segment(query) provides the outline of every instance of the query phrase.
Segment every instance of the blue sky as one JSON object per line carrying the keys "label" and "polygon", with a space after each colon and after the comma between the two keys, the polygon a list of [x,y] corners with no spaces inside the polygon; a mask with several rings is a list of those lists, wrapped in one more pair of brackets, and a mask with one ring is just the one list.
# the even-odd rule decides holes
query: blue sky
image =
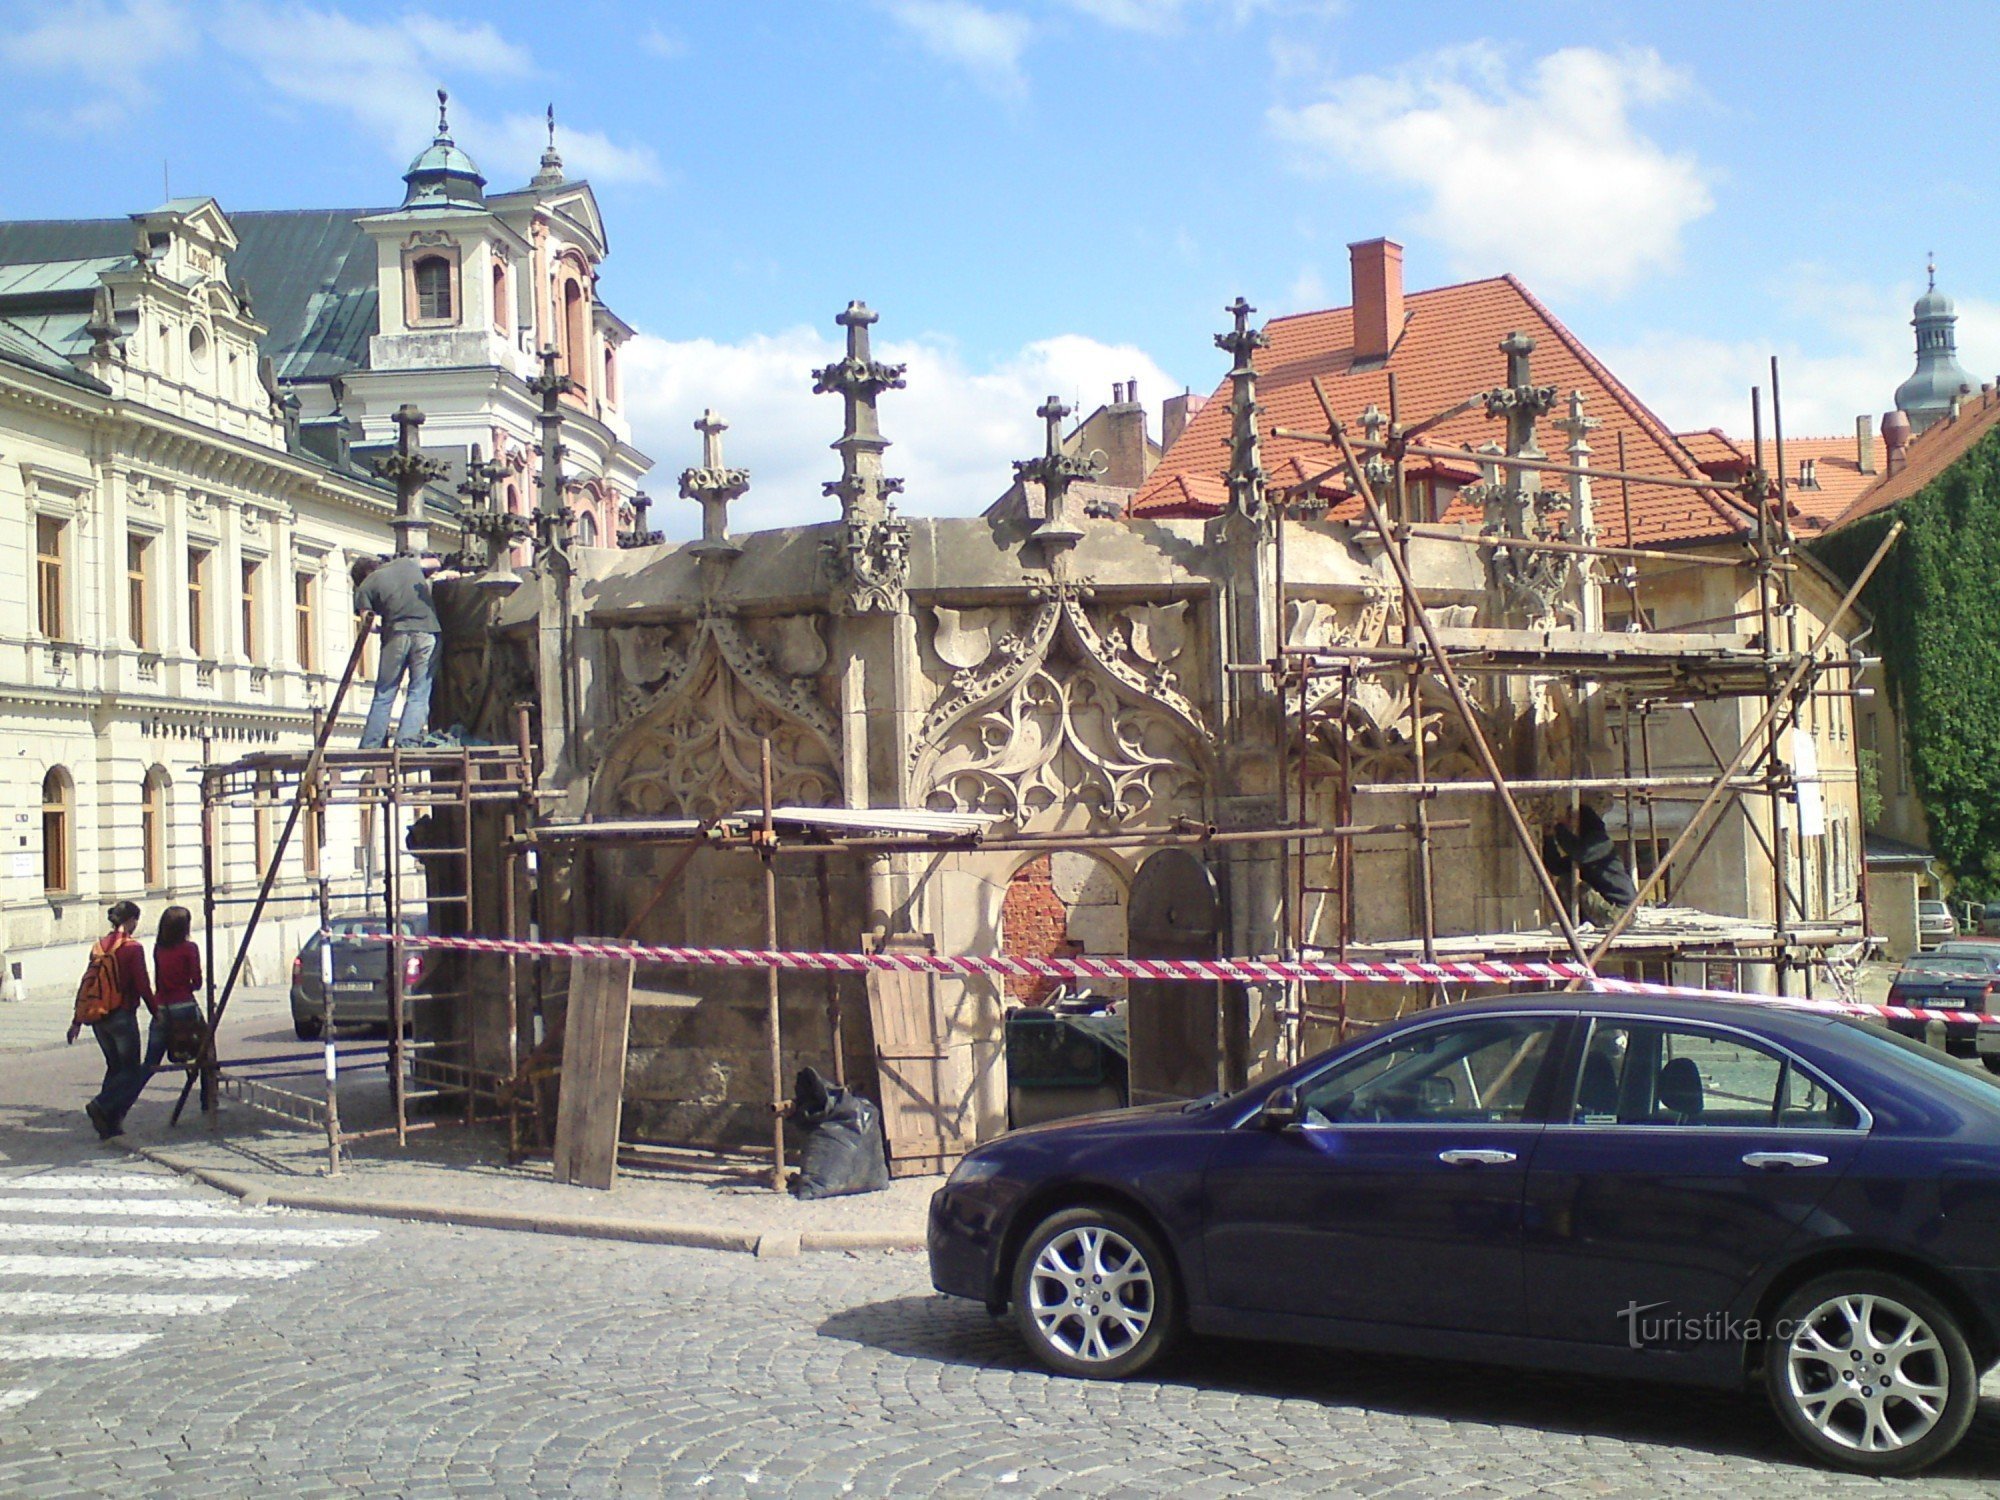
{"label": "blue sky", "polygon": [[2000,270],[1981,247],[1995,241],[1995,156],[1976,147],[2000,40],[2000,9],[1821,5],[1330,4],[1307,0],[709,0],[702,4],[381,5],[330,0],[92,0],[22,7],[0,41],[17,112],[0,214],[32,218],[127,214],[173,192],[214,194],[226,209],[387,204],[429,131],[434,87],[452,90],[454,130],[497,186],[518,186],[534,169],[543,105],[554,101],[566,161],[598,188],[613,242],[603,295],[644,334],[627,363],[632,410],[662,497],[695,448],[691,419],[709,403],[731,418],[730,459],[754,470],[746,524],[817,516],[839,413],[808,394],[806,370],[832,348],[832,314],[857,295],[883,312],[878,340],[912,366],[910,391],[885,397],[885,426],[914,511],[965,512],[997,494],[1038,430],[1031,409],[1047,389],[1094,404],[1132,375],[1150,403],[1183,386],[1211,390],[1226,365],[1209,340],[1238,291],[1267,315],[1347,302],[1346,242],[1383,233],[1404,241],[1411,289],[1513,270],[1675,426],[1746,425],[1746,389],[1773,351],[1785,359],[1788,429],[1834,433],[1883,408],[1910,365],[1909,308],[1929,249],[1961,311],[1961,351],[1974,374],[2000,372]]}

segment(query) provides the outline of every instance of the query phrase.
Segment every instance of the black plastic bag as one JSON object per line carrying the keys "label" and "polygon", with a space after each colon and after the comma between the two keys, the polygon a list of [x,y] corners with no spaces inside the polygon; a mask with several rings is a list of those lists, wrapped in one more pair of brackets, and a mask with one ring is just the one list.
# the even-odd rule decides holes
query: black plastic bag
{"label": "black plastic bag", "polygon": [[828,1084],[813,1068],[801,1069],[795,1082],[793,1119],[807,1133],[799,1170],[790,1183],[792,1193],[803,1200],[885,1190],[889,1182],[879,1111],[873,1101],[838,1086]]}

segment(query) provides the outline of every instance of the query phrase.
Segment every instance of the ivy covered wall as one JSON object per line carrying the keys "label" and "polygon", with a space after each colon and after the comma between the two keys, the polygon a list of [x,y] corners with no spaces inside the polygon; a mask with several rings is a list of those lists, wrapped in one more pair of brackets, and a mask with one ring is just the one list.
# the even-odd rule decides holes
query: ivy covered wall
{"label": "ivy covered wall", "polygon": [[1896,518],[1908,527],[1861,597],[1876,626],[1873,637],[1909,741],[1911,778],[1927,812],[1935,851],[1957,879],[1959,894],[1975,899],[2000,899],[2000,433],[1989,432],[1933,482],[1891,508],[1814,541],[1810,550],[1847,580],[1859,574]]}

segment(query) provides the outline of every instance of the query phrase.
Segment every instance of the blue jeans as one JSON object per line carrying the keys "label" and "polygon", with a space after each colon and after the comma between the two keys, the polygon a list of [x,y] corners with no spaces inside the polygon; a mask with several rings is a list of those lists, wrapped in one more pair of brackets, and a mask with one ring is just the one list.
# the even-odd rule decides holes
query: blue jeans
{"label": "blue jeans", "polygon": [[148,1079],[161,1065],[165,1058],[168,1044],[169,1012],[198,1012],[198,1006],[192,1000],[161,1007],[153,1013],[148,1029],[144,1061],[144,1071]]}
{"label": "blue jeans", "polygon": [[407,676],[406,698],[397,728],[396,741],[403,746],[421,742],[428,722],[437,634],[397,631],[384,633],[373,696],[360,741],[360,748],[382,748],[388,741],[389,719],[399,683]]}
{"label": "blue jeans", "polygon": [[114,1125],[119,1123],[144,1088],[148,1073],[142,1060],[137,1010],[128,1007],[91,1026],[106,1061],[106,1072],[103,1086],[93,1101],[104,1118]]}

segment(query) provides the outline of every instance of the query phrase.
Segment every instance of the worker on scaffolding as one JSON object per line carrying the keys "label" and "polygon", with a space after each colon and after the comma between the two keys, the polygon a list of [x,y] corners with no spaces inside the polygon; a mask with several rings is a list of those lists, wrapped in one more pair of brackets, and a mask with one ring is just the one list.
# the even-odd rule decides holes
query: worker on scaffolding
{"label": "worker on scaffolding", "polygon": [[1633,877],[1621,858],[1601,814],[1591,798],[1580,798],[1574,810],[1564,807],[1555,812],[1542,841],[1542,859],[1551,876],[1560,882],[1574,870],[1580,881],[1606,903],[1614,916],[1635,902],[1638,893]]}
{"label": "worker on scaffolding", "polygon": [[386,560],[370,557],[357,559],[350,570],[356,615],[372,611],[382,630],[375,686],[360,742],[360,749],[383,748],[389,741],[390,719],[399,683],[404,689],[404,706],[396,727],[395,744],[409,749],[445,742],[428,732],[429,711],[441,626],[431,591],[432,579],[455,576],[438,573],[437,558],[403,555]]}

